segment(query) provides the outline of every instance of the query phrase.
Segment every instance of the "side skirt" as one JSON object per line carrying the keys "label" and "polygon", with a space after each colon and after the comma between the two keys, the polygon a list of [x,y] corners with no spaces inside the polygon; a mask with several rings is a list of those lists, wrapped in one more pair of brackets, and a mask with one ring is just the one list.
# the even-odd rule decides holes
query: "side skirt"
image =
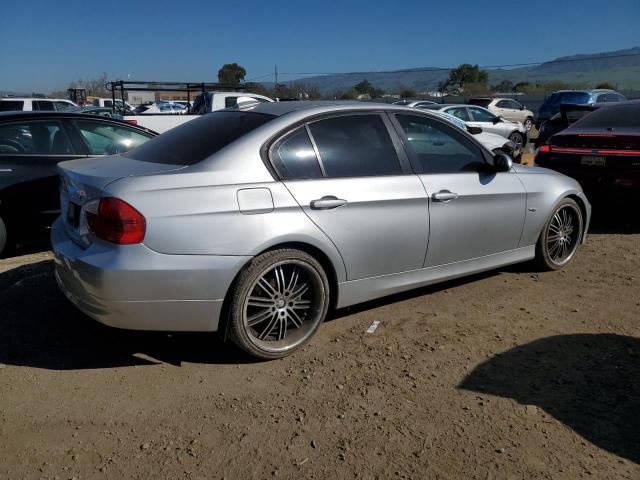
{"label": "side skirt", "polygon": [[340,308],[364,302],[396,293],[485,271],[504,266],[530,260],[535,257],[535,245],[534,245],[463,261],[398,273],[343,282],[338,285],[339,295],[336,307]]}

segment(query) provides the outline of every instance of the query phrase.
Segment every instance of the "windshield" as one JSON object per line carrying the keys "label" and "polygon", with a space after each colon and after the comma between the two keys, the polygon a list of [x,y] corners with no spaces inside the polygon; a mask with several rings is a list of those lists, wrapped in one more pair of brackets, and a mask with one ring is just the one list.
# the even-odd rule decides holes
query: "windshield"
{"label": "windshield", "polygon": [[486,108],[491,103],[491,99],[470,99],[468,103],[472,105],[475,105],[480,106]]}
{"label": "windshield", "polygon": [[204,115],[196,119],[170,130],[125,154],[126,157],[147,162],[178,165],[192,165],[201,161],[225,147],[249,132],[275,118],[273,115],[251,112],[240,112],[221,111]]}

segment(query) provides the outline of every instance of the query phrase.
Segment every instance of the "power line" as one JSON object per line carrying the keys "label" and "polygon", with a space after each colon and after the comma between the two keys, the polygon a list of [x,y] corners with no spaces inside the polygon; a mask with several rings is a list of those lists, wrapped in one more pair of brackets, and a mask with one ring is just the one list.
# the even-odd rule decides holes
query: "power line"
{"label": "power line", "polygon": [[[397,73],[428,72],[449,71],[458,67],[424,67],[422,68],[412,68],[392,70],[366,71],[342,72],[279,72],[279,75],[351,75],[374,74]],[[565,59],[560,59],[543,62],[536,62],[509,64],[481,66],[478,68],[487,69],[491,69],[532,66],[575,62],[604,59],[608,59],[640,56],[640,53],[633,53],[629,54],[607,55],[593,57]],[[246,81],[250,81],[274,75],[271,73],[255,77]]]}

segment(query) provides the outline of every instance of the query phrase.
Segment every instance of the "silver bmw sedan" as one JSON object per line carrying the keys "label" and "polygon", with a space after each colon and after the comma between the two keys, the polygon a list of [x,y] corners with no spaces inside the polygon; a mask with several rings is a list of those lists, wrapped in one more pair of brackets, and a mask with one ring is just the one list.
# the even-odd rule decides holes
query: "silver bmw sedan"
{"label": "silver bmw sedan", "polygon": [[225,110],[205,115],[121,155],[60,163],[62,214],[52,229],[57,281],[68,298],[89,316],[105,324],[126,329],[182,331],[219,331],[252,356],[269,359],[285,356],[305,344],[318,329],[328,311],[402,291],[534,258],[542,269],[558,269],[570,262],[586,235],[591,207],[577,182],[553,171],[516,165],[505,155],[494,156],[470,135],[431,113],[395,105],[348,103],[283,102],[263,104],[247,110]]}

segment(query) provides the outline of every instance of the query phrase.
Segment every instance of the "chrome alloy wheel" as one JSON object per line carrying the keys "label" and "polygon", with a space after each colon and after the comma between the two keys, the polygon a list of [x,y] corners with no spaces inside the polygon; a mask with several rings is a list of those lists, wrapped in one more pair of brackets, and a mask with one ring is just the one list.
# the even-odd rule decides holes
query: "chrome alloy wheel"
{"label": "chrome alloy wheel", "polygon": [[243,323],[245,331],[252,343],[261,349],[272,352],[287,350],[294,348],[312,335],[323,316],[325,289],[321,277],[311,265],[299,260],[287,260],[268,267],[257,278],[251,286],[243,305]]}
{"label": "chrome alloy wheel", "polygon": [[568,262],[574,254],[580,242],[579,237],[581,233],[580,222],[580,213],[575,205],[567,204],[559,208],[554,214],[549,224],[546,239],[546,247],[548,256],[555,265],[562,265]]}

